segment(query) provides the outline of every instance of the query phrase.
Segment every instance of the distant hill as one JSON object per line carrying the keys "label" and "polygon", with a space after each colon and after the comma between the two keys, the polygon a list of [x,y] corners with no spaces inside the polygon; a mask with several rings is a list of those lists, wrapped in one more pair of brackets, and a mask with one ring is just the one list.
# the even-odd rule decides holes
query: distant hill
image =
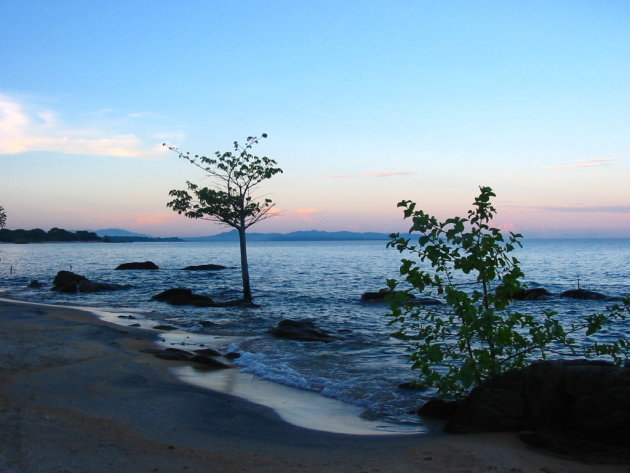
{"label": "distant hill", "polygon": [[102,229],[94,231],[98,236],[103,237],[107,236],[124,237],[134,237],[153,238],[149,235],[136,233],[128,231],[123,229],[115,228],[109,228],[105,229]]}
{"label": "distant hill", "polygon": [[[247,241],[327,241],[370,240],[388,240],[388,234],[371,232],[355,232],[343,231],[331,232],[313,230],[309,231],[300,231],[288,233],[247,233]],[[183,238],[187,241],[212,241],[219,242],[238,241],[238,232],[233,230],[210,236]]]}

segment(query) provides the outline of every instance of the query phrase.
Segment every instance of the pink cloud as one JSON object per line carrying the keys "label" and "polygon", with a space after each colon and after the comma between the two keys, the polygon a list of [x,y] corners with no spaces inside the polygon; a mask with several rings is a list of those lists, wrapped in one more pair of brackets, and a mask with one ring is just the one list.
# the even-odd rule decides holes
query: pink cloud
{"label": "pink cloud", "polygon": [[147,214],[139,216],[135,218],[135,223],[139,225],[143,225],[149,226],[160,225],[173,222],[174,220],[182,218],[175,213],[171,211],[172,212],[163,212]]}
{"label": "pink cloud", "polygon": [[563,165],[549,166],[550,169],[572,169],[590,167],[598,167],[610,165],[614,158],[601,158],[597,159],[584,159],[575,164],[569,165]]}

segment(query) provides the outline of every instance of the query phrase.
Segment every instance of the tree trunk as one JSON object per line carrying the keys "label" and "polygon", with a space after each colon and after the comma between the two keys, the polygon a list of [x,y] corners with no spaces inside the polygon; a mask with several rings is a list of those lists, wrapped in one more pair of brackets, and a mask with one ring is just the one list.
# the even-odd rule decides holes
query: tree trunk
{"label": "tree trunk", "polygon": [[241,265],[243,288],[243,300],[248,302],[252,302],[252,296],[250,284],[247,254],[246,240],[245,227],[237,228],[239,235],[240,251],[241,261]]}

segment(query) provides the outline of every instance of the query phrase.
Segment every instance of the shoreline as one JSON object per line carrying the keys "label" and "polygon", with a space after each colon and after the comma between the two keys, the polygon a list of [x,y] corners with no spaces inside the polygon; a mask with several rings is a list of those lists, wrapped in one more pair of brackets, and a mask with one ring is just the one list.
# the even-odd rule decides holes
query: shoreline
{"label": "shoreline", "polygon": [[[160,360],[139,350],[153,345],[156,335],[148,331],[108,323],[85,311],[58,306],[0,301],[0,423],[0,470],[9,473],[49,473],[63,471],[118,472],[122,473],[163,471],[174,472],[342,472],[385,471],[389,473],[404,472],[530,472],[553,471],[585,473],[593,470],[594,466],[558,457],[525,446],[512,434],[477,434],[469,435],[425,434],[394,436],[375,436],[336,434],[297,427],[284,421],[272,410],[229,395],[196,387],[178,380],[169,368],[182,364]],[[597,465],[599,472],[628,472],[626,465]]]}

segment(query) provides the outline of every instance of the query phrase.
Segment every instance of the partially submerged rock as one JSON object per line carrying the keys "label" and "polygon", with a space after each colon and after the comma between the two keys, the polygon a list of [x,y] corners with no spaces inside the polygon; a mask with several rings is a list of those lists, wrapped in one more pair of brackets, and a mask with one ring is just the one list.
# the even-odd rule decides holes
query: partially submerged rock
{"label": "partially submerged rock", "polygon": [[193,293],[190,289],[182,288],[174,288],[161,292],[150,299],[165,302],[172,305],[191,305],[199,307],[207,307],[216,305],[210,297]]}
{"label": "partially submerged rock", "polygon": [[300,320],[284,319],[268,330],[275,337],[301,341],[309,341],[330,342],[335,339],[333,336],[317,327],[313,321],[309,320]]}
{"label": "partially submerged rock", "polygon": [[417,305],[442,305],[443,303],[438,299],[427,297],[417,297],[411,294],[406,293],[403,291],[393,291],[381,290],[377,292],[366,292],[362,294],[361,299],[365,302],[389,302],[389,298],[390,298],[397,294],[404,295],[407,303]]}
{"label": "partially submerged rock", "polygon": [[130,286],[99,282],[94,282],[82,276],[69,271],[59,271],[53,281],[53,286],[51,290],[59,292],[69,293],[78,292],[92,292],[118,290],[125,289]]}
{"label": "partially submerged rock", "polygon": [[530,288],[528,289],[520,289],[512,294],[511,293],[511,298],[515,300],[528,300],[526,301],[534,300],[538,300],[545,299],[553,295],[547,289],[543,288]]}
{"label": "partially submerged rock", "polygon": [[29,288],[36,288],[34,289],[40,288],[44,285],[37,280],[31,280],[31,282],[26,286]]}
{"label": "partially submerged rock", "polygon": [[150,261],[146,261],[144,262],[134,262],[124,263],[115,268],[117,270],[157,270],[160,268],[156,264]]}
{"label": "partially submerged rock", "polygon": [[172,305],[191,305],[199,307],[232,307],[255,308],[260,307],[260,306],[250,301],[238,300],[219,302],[215,301],[210,297],[193,293],[190,289],[184,288],[172,288],[164,291],[152,297],[151,299],[168,303]]}
{"label": "partially submerged rock", "polygon": [[221,265],[210,264],[206,264],[204,265],[198,265],[188,266],[184,268],[181,269],[183,270],[194,271],[201,271],[208,270],[213,271],[217,270],[226,269],[226,267]]}
{"label": "partially submerged rock", "polygon": [[209,369],[227,369],[232,368],[232,366],[214,358],[214,356],[219,356],[221,353],[212,354],[209,349],[201,350],[195,350],[195,352],[190,352],[185,350],[174,348],[168,348],[161,350],[150,350],[156,357],[167,360],[191,362],[200,364]]}
{"label": "partially submerged rock", "polygon": [[562,297],[575,299],[586,300],[605,300],[610,299],[605,295],[594,291],[590,291],[582,289],[575,289],[573,290],[569,290],[564,292],[559,295]]}

